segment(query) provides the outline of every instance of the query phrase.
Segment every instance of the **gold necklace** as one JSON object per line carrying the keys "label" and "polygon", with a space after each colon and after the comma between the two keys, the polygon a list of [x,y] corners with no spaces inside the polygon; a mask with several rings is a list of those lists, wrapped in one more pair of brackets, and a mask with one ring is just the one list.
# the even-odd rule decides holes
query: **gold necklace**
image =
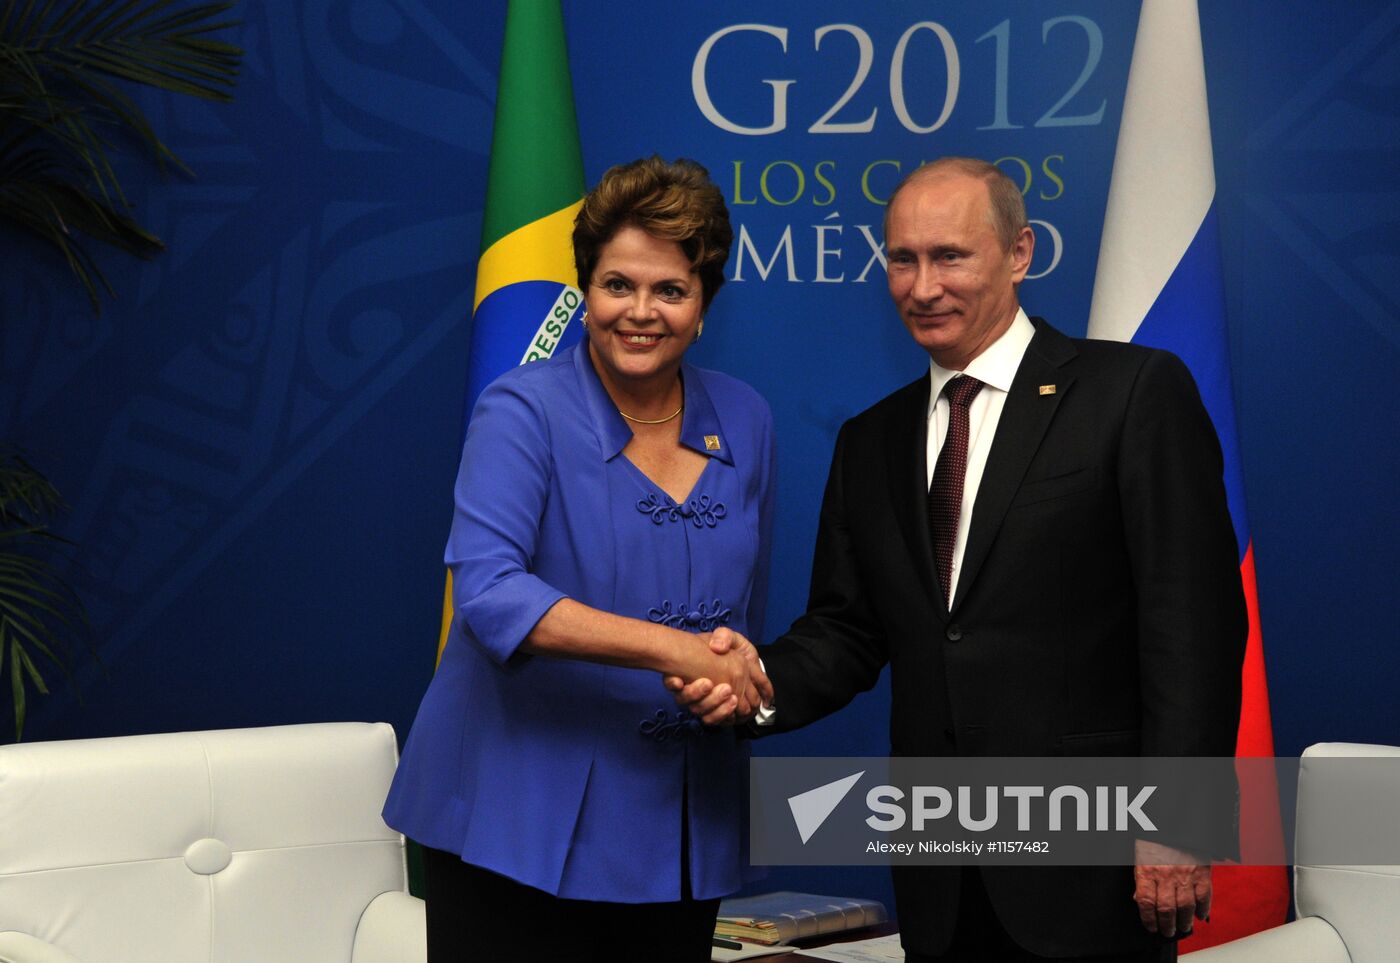
{"label": "gold necklace", "polygon": [[619,413],[626,419],[636,423],[648,425],[657,425],[666,423],[674,419],[682,413],[684,406],[684,402],[672,414],[660,419],[651,420],[638,418],[631,415],[616,406]]}

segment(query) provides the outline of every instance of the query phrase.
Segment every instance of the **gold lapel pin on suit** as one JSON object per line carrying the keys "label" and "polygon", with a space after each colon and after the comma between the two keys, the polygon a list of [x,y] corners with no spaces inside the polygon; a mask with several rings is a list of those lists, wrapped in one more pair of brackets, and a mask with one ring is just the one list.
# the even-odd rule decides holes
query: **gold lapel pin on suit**
{"label": "gold lapel pin on suit", "polygon": [[721,447],[720,438],[716,435],[705,435],[704,438],[705,447],[707,451],[718,451]]}
{"label": "gold lapel pin on suit", "polygon": [[1039,394],[1042,396],[1055,395],[1057,388],[1055,384],[1039,385]]}

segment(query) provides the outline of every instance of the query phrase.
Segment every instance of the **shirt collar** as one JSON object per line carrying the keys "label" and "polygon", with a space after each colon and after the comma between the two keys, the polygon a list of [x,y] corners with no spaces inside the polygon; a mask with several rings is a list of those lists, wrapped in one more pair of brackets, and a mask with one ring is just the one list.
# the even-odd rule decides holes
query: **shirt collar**
{"label": "shirt collar", "polygon": [[[722,428],[717,412],[698,370],[683,362],[681,369],[684,408],[680,436],[681,443],[698,452],[732,465],[733,461],[728,438]],[[590,416],[599,440],[602,458],[606,462],[617,456],[633,437],[633,432],[608,395],[591,361],[586,335],[574,349],[574,365]]]}
{"label": "shirt collar", "polygon": [[930,415],[944,387],[958,374],[965,374],[976,378],[991,387],[1008,393],[1027,349],[1036,332],[1024,310],[1018,307],[1016,315],[1008,329],[994,342],[970,362],[962,372],[946,369],[931,360],[931,388],[928,408]]}

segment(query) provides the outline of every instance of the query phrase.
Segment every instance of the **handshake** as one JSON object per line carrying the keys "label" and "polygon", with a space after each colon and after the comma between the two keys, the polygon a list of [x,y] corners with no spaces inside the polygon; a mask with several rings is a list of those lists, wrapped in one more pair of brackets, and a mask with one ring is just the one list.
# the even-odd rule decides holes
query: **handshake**
{"label": "handshake", "polygon": [[700,644],[683,653],[676,668],[677,674],[665,675],[664,684],[673,694],[677,705],[688,710],[708,725],[737,724],[750,721],[761,707],[773,704],[773,687],[761,666],[756,648],[743,635],[722,627],[695,637]]}

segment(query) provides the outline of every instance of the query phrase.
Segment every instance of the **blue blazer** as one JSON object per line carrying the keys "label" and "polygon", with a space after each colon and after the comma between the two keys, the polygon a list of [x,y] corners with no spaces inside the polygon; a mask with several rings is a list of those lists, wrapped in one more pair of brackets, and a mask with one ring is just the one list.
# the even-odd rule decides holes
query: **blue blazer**
{"label": "blue blazer", "polygon": [[388,824],[428,846],[458,853],[466,861],[564,898],[650,903],[680,899],[681,815],[688,820],[691,892],[698,899],[728,894],[758,874],[747,865],[747,745],[730,729],[709,729],[676,708],[657,673],[525,654],[517,647],[547,610],[564,596],[606,611],[698,632],[726,625],[746,635],[761,633],[773,510],[774,454],[771,412],[754,389],[726,375],[685,365],[681,442],[710,459],[685,501],[676,503],[620,453],[632,436],[592,368],[585,341],[553,358],[513,369],[483,391],[470,422],[455,491],[455,514],[445,558],[452,572],[454,619],[440,665],[422,703],[383,812]]}

